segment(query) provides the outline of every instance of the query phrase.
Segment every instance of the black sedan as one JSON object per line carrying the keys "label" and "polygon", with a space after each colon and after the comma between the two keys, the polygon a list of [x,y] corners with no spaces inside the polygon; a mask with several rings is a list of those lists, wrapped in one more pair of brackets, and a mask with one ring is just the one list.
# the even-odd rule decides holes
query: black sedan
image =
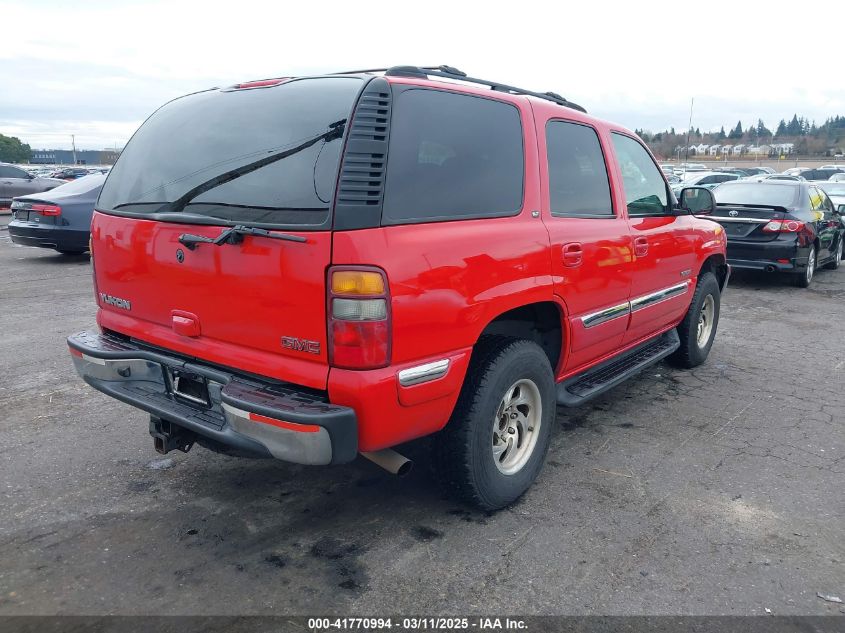
{"label": "black sedan", "polygon": [[765,180],[758,182],[745,180],[725,183],[713,190],[717,205],[712,218],[724,227],[728,242],[728,262],[733,268],[790,273],[799,287],[809,286],[817,269],[822,266],[833,269],[839,268],[842,259],[845,230],[840,219],[840,214],[824,191],[813,183],[776,180]]}
{"label": "black sedan", "polygon": [[44,193],[22,196],[14,199],[11,206],[14,216],[8,227],[10,237],[13,242],[20,245],[52,248],[64,254],[79,254],[89,249],[90,227],[95,203],[106,177],[102,174],[93,174],[70,182]]}

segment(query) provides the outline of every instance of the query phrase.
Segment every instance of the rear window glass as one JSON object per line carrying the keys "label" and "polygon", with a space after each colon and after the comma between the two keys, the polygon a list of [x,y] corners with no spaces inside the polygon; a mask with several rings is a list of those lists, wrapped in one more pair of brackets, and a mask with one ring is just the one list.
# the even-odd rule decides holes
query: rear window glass
{"label": "rear window glass", "polygon": [[845,196],[845,182],[841,183],[835,184],[824,183],[823,189],[828,195],[833,196]]}
{"label": "rear window glass", "polygon": [[176,210],[162,208],[162,204],[177,201],[222,175],[301,148],[287,156],[212,186],[186,202],[182,211],[186,214],[201,215],[226,221],[276,225],[321,225],[327,222],[336,182],[342,139],[323,140],[304,146],[348,118],[363,81],[356,77],[302,79],[267,88],[236,90],[214,90],[190,95],[168,103],[151,116],[135,134],[115,164],[99,198],[98,209],[146,213]]}
{"label": "rear window glass", "polygon": [[522,205],[524,168],[522,134],[519,111],[511,105],[489,99],[433,90],[410,89],[399,93],[395,101],[391,123],[383,214],[383,223],[390,224],[512,215],[518,213]]}
{"label": "rear window glass", "polygon": [[549,188],[551,213],[556,216],[613,216],[608,177],[605,162],[596,132],[591,128],[584,125],[561,121],[550,121],[546,128],[549,178]]}
{"label": "rear window glass", "polygon": [[91,174],[76,179],[58,187],[53,191],[65,194],[81,194],[90,192],[96,189],[102,184],[106,177],[104,174]]}
{"label": "rear window glass", "polygon": [[797,202],[800,187],[792,184],[780,184],[775,182],[767,183],[736,183],[732,182],[724,184],[712,191],[718,204],[744,204],[795,207]]}

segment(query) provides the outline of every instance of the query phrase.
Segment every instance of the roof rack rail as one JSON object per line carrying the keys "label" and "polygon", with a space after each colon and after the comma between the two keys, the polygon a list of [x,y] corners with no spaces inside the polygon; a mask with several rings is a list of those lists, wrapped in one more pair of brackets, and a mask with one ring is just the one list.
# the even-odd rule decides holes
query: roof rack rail
{"label": "roof rack rail", "polygon": [[423,78],[434,77],[440,77],[488,86],[495,91],[532,96],[546,100],[586,113],[586,108],[568,100],[559,94],[551,91],[542,93],[528,90],[500,83],[472,77],[454,67],[446,65],[438,66],[397,66],[386,68],[351,71],[332,74],[355,74],[377,72],[382,72],[387,76],[399,76]]}

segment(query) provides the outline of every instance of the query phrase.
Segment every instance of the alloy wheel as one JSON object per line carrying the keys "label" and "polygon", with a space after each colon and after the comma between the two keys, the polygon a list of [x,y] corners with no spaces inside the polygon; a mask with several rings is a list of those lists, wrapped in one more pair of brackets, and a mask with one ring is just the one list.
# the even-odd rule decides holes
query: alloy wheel
{"label": "alloy wheel", "polygon": [[521,379],[508,388],[497,409],[493,422],[492,444],[491,445],[494,462],[499,471],[506,475],[513,475],[523,468],[530,458],[536,445],[542,420],[542,404],[539,389],[533,381],[528,379]]}
{"label": "alloy wheel", "polygon": [[713,296],[708,294],[703,301],[698,320],[696,340],[699,348],[704,348],[710,337],[713,329],[715,314],[715,302]]}

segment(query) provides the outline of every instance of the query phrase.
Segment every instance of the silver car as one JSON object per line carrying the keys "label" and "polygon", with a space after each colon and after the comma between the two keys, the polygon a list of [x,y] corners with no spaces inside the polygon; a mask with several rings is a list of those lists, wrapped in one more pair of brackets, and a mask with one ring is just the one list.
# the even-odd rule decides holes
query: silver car
{"label": "silver car", "polygon": [[66,182],[60,179],[34,176],[22,169],[13,165],[0,163],[0,207],[8,207],[14,197],[47,191],[65,183]]}

